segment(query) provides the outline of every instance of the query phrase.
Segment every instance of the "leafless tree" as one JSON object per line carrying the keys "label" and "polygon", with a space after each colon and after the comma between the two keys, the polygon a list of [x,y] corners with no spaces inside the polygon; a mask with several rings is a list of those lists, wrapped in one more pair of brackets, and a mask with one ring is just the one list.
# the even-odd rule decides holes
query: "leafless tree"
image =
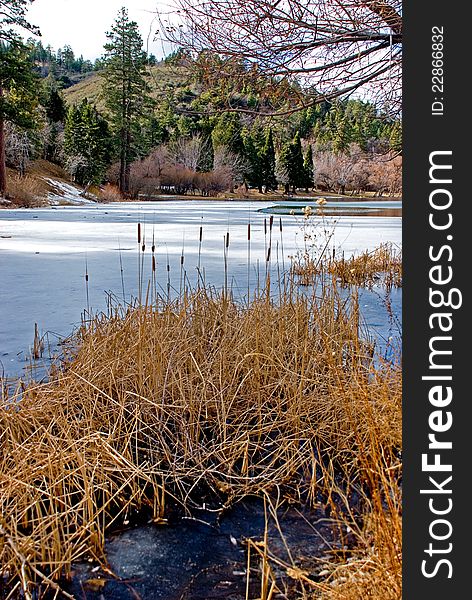
{"label": "leafless tree", "polygon": [[191,137],[180,137],[168,145],[168,154],[170,161],[177,165],[180,165],[189,169],[196,171],[199,165],[205,148],[205,144],[201,134],[197,134]]}
{"label": "leafless tree", "polygon": [[[401,98],[401,51],[403,23],[401,9],[401,0],[174,0],[181,23],[166,21],[163,26],[167,38],[182,48],[204,58],[207,84],[219,85],[225,78],[256,81],[259,75],[264,76],[262,85],[268,90],[267,79],[276,83],[278,88],[289,83],[292,94],[291,104],[279,105],[277,112],[283,114],[306,105],[354,93],[364,93],[390,111],[399,111]],[[296,98],[294,82],[304,91]]]}
{"label": "leafless tree", "polygon": [[74,181],[78,174],[80,170],[85,169],[89,163],[88,158],[81,154],[76,154],[78,155],[68,156],[65,163],[65,167],[67,171],[71,176]]}
{"label": "leafless tree", "polygon": [[370,169],[369,180],[370,185],[377,195],[381,196],[385,194],[392,195],[400,195],[402,191],[402,156],[396,156],[389,159],[384,156],[380,156],[371,165]]}
{"label": "leafless tree", "polygon": [[217,172],[222,180],[227,180],[230,184],[227,189],[234,190],[234,186],[242,183],[244,179],[244,174],[247,169],[246,161],[240,155],[236,154],[224,146],[216,146],[214,153],[214,171]]}
{"label": "leafless tree", "polygon": [[23,178],[26,173],[26,169],[32,153],[32,144],[27,132],[11,123],[7,122],[5,125],[5,135],[6,143],[5,148],[6,164],[11,167],[16,169]]}
{"label": "leafless tree", "polygon": [[402,158],[394,154],[363,152],[357,144],[351,144],[345,153],[334,153],[329,145],[320,146],[315,151],[313,160],[315,187],[325,191],[331,191],[344,194],[349,190],[351,194],[366,191],[372,191],[379,195],[388,194],[401,194],[402,188]]}

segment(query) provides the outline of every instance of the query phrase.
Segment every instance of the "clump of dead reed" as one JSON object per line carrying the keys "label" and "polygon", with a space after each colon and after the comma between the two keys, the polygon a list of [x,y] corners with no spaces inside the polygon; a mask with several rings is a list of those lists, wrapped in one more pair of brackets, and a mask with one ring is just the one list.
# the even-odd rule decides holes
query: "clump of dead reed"
{"label": "clump of dead reed", "polygon": [[362,286],[371,287],[375,285],[383,286],[387,289],[398,288],[402,286],[402,250],[389,243],[385,243],[373,250],[354,255],[346,259],[344,254],[340,257],[328,253],[321,255],[314,254],[308,248],[293,258],[291,271],[301,285],[311,285],[317,277],[327,275],[334,276],[342,287],[355,286]]}
{"label": "clump of dead reed", "polygon": [[[301,577],[302,587],[310,594],[326,593],[331,598],[359,596],[338,596],[345,580],[360,588],[372,576],[398,590],[401,564],[398,553],[400,519],[398,496],[401,438],[401,399],[400,372],[398,366],[373,362],[369,347],[361,337],[357,307],[340,298],[335,279],[318,287],[312,297],[288,289],[274,302],[262,294],[246,305],[232,301],[226,293],[218,293],[203,287],[176,300],[114,308],[109,314],[97,316],[77,332],[76,350],[48,383],[30,385],[0,402],[0,580],[29,599],[36,585],[57,592],[60,579],[70,577],[72,562],[85,557],[105,563],[104,548],[105,532],[143,513],[163,523],[170,505],[189,512],[204,501],[218,510],[249,494],[268,496],[276,490],[299,501],[330,505],[334,522],[349,523],[359,539],[350,564],[345,553],[324,584]],[[354,514],[350,491],[362,496],[362,515]],[[277,588],[271,585],[265,587],[265,598]],[[389,599],[392,595],[364,596]],[[268,578],[268,557],[263,567]]]}

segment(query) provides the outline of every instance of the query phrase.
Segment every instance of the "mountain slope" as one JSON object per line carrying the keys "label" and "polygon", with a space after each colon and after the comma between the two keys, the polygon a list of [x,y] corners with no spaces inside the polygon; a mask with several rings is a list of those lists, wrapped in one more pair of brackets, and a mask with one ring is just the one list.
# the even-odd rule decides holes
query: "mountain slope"
{"label": "mountain slope", "polygon": [[[196,94],[196,89],[188,68],[182,65],[172,64],[168,64],[162,62],[149,68],[149,77],[148,82],[151,88],[151,97],[156,100],[162,100],[170,95],[177,98],[185,99],[185,96]],[[72,105],[80,103],[85,97],[97,106],[98,109],[104,109],[104,100],[102,96],[102,90],[103,80],[100,73],[94,72],[77,84],[65,90],[64,91],[64,96],[68,104]]]}

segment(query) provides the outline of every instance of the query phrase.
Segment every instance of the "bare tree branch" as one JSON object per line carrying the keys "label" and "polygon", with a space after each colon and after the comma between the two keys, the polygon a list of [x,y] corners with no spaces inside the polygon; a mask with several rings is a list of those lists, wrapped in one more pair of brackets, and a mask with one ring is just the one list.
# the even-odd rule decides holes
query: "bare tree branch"
{"label": "bare tree branch", "polygon": [[294,108],[294,103],[300,107],[354,93],[363,94],[392,112],[399,112],[401,104],[401,63],[402,24],[401,0],[175,0],[180,22],[162,21],[162,29],[166,38],[191,54],[205,71],[203,79],[209,87],[222,86],[226,81],[256,82],[259,76],[262,85],[285,86],[285,91],[297,86],[301,91],[298,100],[293,92],[288,105],[275,102],[266,113],[283,115]]}

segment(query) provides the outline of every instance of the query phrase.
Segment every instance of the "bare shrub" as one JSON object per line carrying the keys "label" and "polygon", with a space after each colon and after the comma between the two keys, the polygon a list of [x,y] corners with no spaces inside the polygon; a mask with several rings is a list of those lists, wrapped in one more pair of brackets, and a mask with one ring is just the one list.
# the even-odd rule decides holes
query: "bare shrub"
{"label": "bare shrub", "polygon": [[84,170],[88,167],[89,162],[87,158],[81,154],[76,155],[68,156],[65,162],[65,168],[71,177],[73,181],[75,181],[80,172]]}
{"label": "bare shrub", "polygon": [[[214,155],[214,167],[212,171],[202,173],[198,168],[202,155],[206,150],[205,141],[198,135],[192,138],[180,139],[167,146],[162,145],[154,150],[148,158],[132,163],[130,173],[130,192],[133,197],[144,196],[151,197],[158,192],[185,195],[191,193],[200,193],[204,196],[216,195],[226,190],[233,190],[235,185],[243,182],[243,175],[245,168],[245,161],[241,157],[224,147],[217,148]],[[117,185],[119,178],[119,163],[110,166],[107,175],[108,181],[112,184]]]}
{"label": "bare shrub", "polygon": [[45,183],[34,177],[28,176],[23,177],[19,175],[14,175],[7,178],[7,196],[15,205],[27,208],[40,206],[45,204]]}
{"label": "bare shrub", "polygon": [[402,157],[398,156],[393,158],[387,156],[382,156],[377,158],[370,164],[370,171],[369,182],[373,190],[380,196],[385,194],[392,195],[397,195],[402,193]]}
{"label": "bare shrub", "polygon": [[106,173],[106,178],[107,182],[112,184],[118,186],[120,178],[120,163],[118,162],[114,162],[108,169]]}
{"label": "bare shrub", "polygon": [[145,170],[145,176],[157,180],[159,180],[165,167],[169,162],[169,153],[168,148],[164,145],[162,145],[152,151],[152,152],[147,158],[143,159],[142,163]]}
{"label": "bare shrub", "polygon": [[173,165],[166,165],[166,166],[163,170],[161,177],[161,189],[184,195],[195,189],[195,182],[196,172],[186,167],[177,164]]}
{"label": "bare shrub", "polygon": [[107,184],[101,188],[98,195],[100,201],[105,202],[116,202],[121,201],[123,197],[120,190],[118,186],[111,184]]}
{"label": "bare shrub", "polygon": [[334,153],[329,145],[317,149],[314,154],[314,176],[315,186],[324,191],[341,193],[352,192],[373,191],[380,196],[384,194],[400,194],[402,189],[402,159],[398,156],[394,158],[390,155],[380,154],[372,154],[361,150],[357,144],[351,144],[347,152],[343,153]]}
{"label": "bare shrub", "polygon": [[195,182],[195,186],[203,196],[214,196],[230,188],[232,184],[232,178],[230,173],[227,169],[219,168],[212,171],[196,173]]}
{"label": "bare shrub", "polygon": [[161,181],[165,169],[169,168],[169,153],[166,146],[161,146],[153,151],[150,155],[142,160],[134,162],[131,166],[130,175],[130,192],[135,197],[141,194],[149,197],[155,194],[159,189],[161,185]]}

